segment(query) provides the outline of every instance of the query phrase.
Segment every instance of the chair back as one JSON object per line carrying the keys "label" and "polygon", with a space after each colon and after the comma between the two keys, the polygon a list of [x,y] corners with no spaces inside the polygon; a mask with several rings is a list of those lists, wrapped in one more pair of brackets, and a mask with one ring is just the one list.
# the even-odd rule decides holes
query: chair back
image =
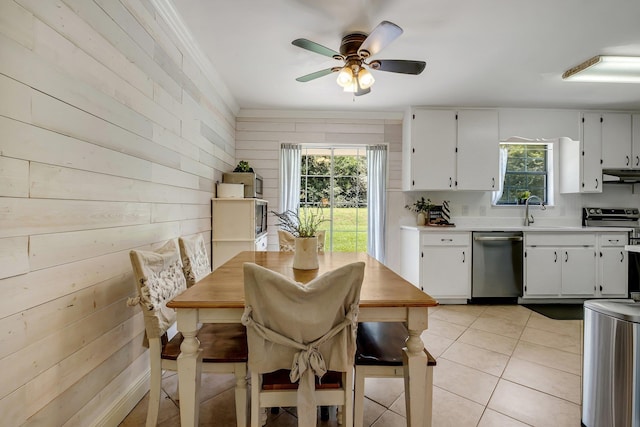
{"label": "chair back", "polygon": [[318,253],[324,253],[325,243],[325,239],[326,231],[324,230],[318,230],[316,234],[318,241]]}
{"label": "chair back", "polygon": [[295,239],[294,235],[284,230],[278,230],[279,248],[280,252],[294,252],[295,248]]}
{"label": "chair back", "polygon": [[[297,396],[300,425],[315,425],[316,409],[314,389],[314,376],[322,377],[327,370],[347,372],[352,368],[354,361],[358,305],[365,263],[357,262],[324,274],[305,284],[298,283],[282,275],[252,263],[244,263],[245,311],[241,321],[247,328],[249,355],[249,369],[258,373],[272,372],[279,369],[291,369],[290,382],[299,381]],[[304,423],[301,418],[309,418]]]}
{"label": "chair back", "polygon": [[148,251],[134,250],[130,251],[130,257],[138,289],[138,297],[131,302],[139,303],[144,314],[146,332],[148,338],[160,338],[176,320],[176,315],[174,310],[166,307],[166,303],[186,289],[186,281],[182,269],[178,247],[174,240],[170,241],[156,251]]}
{"label": "chair back", "polygon": [[184,275],[187,283],[187,287],[190,287],[207,275],[211,272],[211,267],[206,249],[205,242],[202,234],[198,234],[190,237],[179,237],[179,243],[180,253],[182,261]]}

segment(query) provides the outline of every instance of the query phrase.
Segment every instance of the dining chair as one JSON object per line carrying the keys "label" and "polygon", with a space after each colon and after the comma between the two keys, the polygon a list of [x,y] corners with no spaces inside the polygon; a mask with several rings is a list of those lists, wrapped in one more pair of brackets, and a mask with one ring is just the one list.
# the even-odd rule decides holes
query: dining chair
{"label": "dining chair", "polygon": [[205,245],[205,241],[201,233],[190,237],[179,237],[178,240],[183,271],[187,282],[187,287],[191,287],[197,282],[212,271]]}
{"label": "dining chair", "polygon": [[[130,256],[138,291],[138,297],[128,299],[128,305],[132,306],[139,305],[143,312],[145,324],[145,344],[149,346],[150,366],[150,382],[149,403],[146,423],[147,427],[155,426],[157,423],[161,392],[162,370],[177,371],[177,359],[180,353],[180,345],[183,338],[179,332],[170,338],[168,332],[175,323],[176,317],[174,310],[166,307],[166,303],[186,289],[186,280],[183,274],[178,246],[173,239],[155,251],[131,250]],[[234,373],[236,380],[235,400],[237,426],[246,427],[247,397],[246,381],[247,375],[247,359],[248,353],[245,328],[239,324],[232,325],[204,324],[196,334],[201,346],[202,371],[216,373]]]}
{"label": "dining chair", "polygon": [[246,326],[249,351],[248,367],[251,372],[251,427],[261,426],[266,419],[260,416],[262,408],[282,406],[297,406],[298,427],[316,427],[318,405],[333,405],[344,406],[343,416],[346,425],[351,426],[353,419],[353,402],[352,389],[358,306],[365,264],[361,262],[356,262],[326,273],[303,285],[282,275],[252,263],[244,263],[245,310],[241,322]]}
{"label": "dining chair", "polygon": [[[364,405],[365,378],[385,378],[404,377],[403,356],[403,348],[409,332],[403,322],[363,322],[358,324],[357,339],[357,347],[355,359],[354,410],[354,427],[363,427]],[[426,396],[427,406],[424,413],[431,417],[432,411],[433,377],[433,367],[437,365],[435,358],[425,349],[427,360]],[[432,425],[430,417],[423,425],[428,426]]]}

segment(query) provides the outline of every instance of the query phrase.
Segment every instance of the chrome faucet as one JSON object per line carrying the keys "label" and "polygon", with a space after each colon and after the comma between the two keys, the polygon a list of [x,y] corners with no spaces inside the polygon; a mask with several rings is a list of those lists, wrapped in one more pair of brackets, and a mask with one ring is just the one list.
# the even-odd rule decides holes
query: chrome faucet
{"label": "chrome faucet", "polygon": [[537,196],[536,195],[532,195],[526,199],[525,204],[525,211],[524,226],[528,226],[532,223],[534,223],[534,219],[533,215],[529,215],[529,203],[532,199],[536,199],[540,202],[541,210],[546,210],[546,206],[542,200]]}

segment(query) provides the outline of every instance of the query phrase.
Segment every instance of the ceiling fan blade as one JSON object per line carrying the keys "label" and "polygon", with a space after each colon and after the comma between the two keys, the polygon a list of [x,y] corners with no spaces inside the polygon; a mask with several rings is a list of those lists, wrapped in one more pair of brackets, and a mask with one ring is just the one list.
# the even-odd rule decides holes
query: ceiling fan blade
{"label": "ceiling fan blade", "polygon": [[426,68],[426,62],[422,61],[404,60],[374,60],[369,65],[371,69],[375,70],[398,73],[417,75],[421,73]]}
{"label": "ceiling fan blade", "polygon": [[340,70],[339,66],[326,69],[322,70],[299,77],[296,80],[300,82],[307,82],[324,76]]}
{"label": "ceiling fan blade", "polygon": [[388,21],[382,21],[368,36],[361,45],[358,50],[358,54],[365,58],[372,56],[379,52],[403,33],[403,30],[395,24]]}
{"label": "ceiling fan blade", "polygon": [[317,43],[306,39],[301,38],[293,41],[292,40],[292,44],[296,46],[319,54],[333,58],[336,56],[341,57],[340,53],[321,45]]}

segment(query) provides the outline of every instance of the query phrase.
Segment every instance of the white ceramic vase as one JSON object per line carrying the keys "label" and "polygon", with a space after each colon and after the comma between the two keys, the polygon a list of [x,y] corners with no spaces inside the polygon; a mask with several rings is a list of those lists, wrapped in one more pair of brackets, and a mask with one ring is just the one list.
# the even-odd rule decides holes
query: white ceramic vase
{"label": "white ceramic vase", "polygon": [[295,247],[293,265],[293,269],[308,270],[319,269],[318,258],[318,241],[317,237],[295,237]]}

